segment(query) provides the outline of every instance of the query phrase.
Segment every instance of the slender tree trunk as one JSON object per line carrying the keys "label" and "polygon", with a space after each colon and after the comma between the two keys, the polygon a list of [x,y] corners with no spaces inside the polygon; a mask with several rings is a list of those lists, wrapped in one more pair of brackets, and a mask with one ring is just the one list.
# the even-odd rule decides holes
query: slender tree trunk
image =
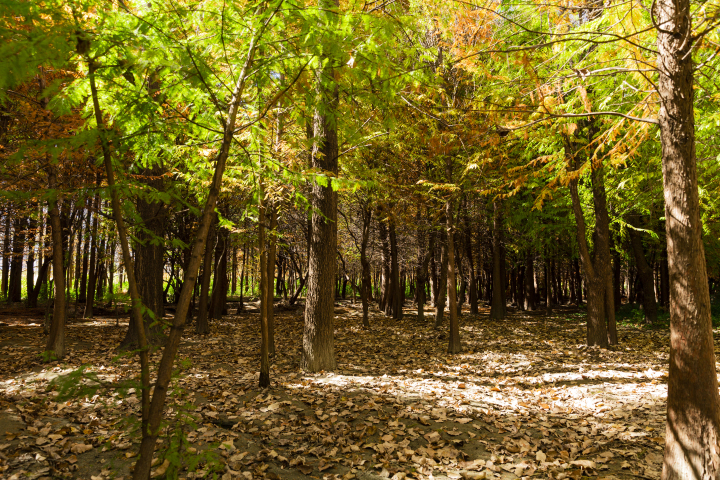
{"label": "slender tree trunk", "polygon": [[370,329],[369,314],[369,305],[371,298],[372,291],[371,280],[370,263],[367,256],[367,247],[369,242],[372,217],[372,208],[368,205],[362,205],[361,210],[363,225],[360,253],[360,258],[362,270],[362,278],[361,297],[363,312],[363,328]]}
{"label": "slender tree trunk", "polygon": [[276,230],[278,222],[277,213],[277,206],[273,204],[266,210],[269,215],[268,223],[270,236],[267,240],[267,273],[268,285],[267,308],[268,340],[268,349],[270,355],[275,355],[274,320],[274,291],[272,283],[275,277],[275,265],[277,245],[277,232]]}
{"label": "slender tree trunk", "polygon": [[528,249],[525,260],[525,286],[524,284],[525,292],[524,298],[525,306],[525,310],[533,311],[537,308],[535,284],[534,255],[532,251]]}
{"label": "slender tree trunk", "polygon": [[260,189],[260,201],[258,229],[259,268],[260,272],[260,311],[261,337],[259,387],[266,388],[270,386],[270,363],[269,359],[270,351],[269,306],[271,303],[271,294],[269,260],[269,251],[266,232],[267,212],[267,201],[264,197],[264,190],[261,180]]}
{"label": "slender tree trunk", "polygon": [[[652,324],[657,322],[657,304],[655,296],[655,292],[653,274],[652,270],[647,263],[641,238],[639,232],[629,227],[627,231],[630,238],[631,249],[633,254],[638,271],[643,292],[643,310],[646,322]],[[638,218],[633,218],[633,223],[637,223]]]}
{"label": "slender tree trunk", "polygon": [[25,237],[26,219],[18,215],[13,222],[14,226],[12,252],[12,258],[10,264],[10,273],[8,295],[8,299],[11,304],[22,301],[22,270],[25,242]]}
{"label": "slender tree trunk", "polygon": [[549,256],[546,251],[545,266],[545,279],[546,301],[546,315],[548,316],[552,315],[552,301],[551,285],[552,281],[551,274],[552,269],[551,262]]}
{"label": "slender tree trunk", "polygon": [[86,304],[83,318],[92,318],[96,287],[96,277],[97,273],[96,268],[97,246],[97,240],[98,220],[100,205],[100,201],[99,194],[96,194],[93,204],[91,230],[91,241],[89,267],[89,276],[86,293]]}
{"label": "slender tree trunk", "polygon": [[720,479],[720,398],[717,379],[706,263],[702,238],[695,147],[691,7],[689,0],[658,0],[655,11],[658,24],[658,57],[660,109],[658,117],[661,137],[670,296],[670,358],[668,388],[666,440],[662,480]]}
{"label": "slender tree trunk", "polygon": [[[450,354],[457,354],[461,352],[461,347],[457,306],[457,283],[455,265],[454,230],[453,222],[454,214],[451,199],[446,202],[445,210],[447,235],[447,264],[448,268],[447,273],[447,288],[449,299],[449,308],[450,322],[448,352]],[[450,167],[447,167],[448,172]]]}
{"label": "slender tree trunk", "polygon": [[[46,359],[63,359],[66,353],[65,338],[66,308],[63,239],[62,225],[57,197],[51,197],[48,201],[48,205],[51,223],[53,250],[53,273],[55,292],[52,321],[45,349]],[[54,190],[57,186],[55,167],[50,167],[48,172],[49,186],[50,190]]]}
{"label": "slender tree trunk", "polygon": [[439,235],[439,238],[441,246],[441,253],[439,273],[438,284],[438,290],[435,303],[435,317],[434,328],[439,328],[442,324],[444,320],[444,315],[448,292],[447,286],[448,278],[448,240],[445,235]]}
{"label": "slender tree trunk", "polygon": [[404,302],[404,291],[401,287],[400,278],[396,232],[394,219],[391,219],[389,227],[389,233],[391,257],[391,282],[392,296],[391,294],[392,304],[391,313],[394,319],[398,320],[402,318],[402,310]]}
{"label": "slender tree trunk", "polygon": [[196,334],[209,334],[208,311],[208,304],[211,278],[212,274],[212,259],[217,227],[217,215],[214,215],[211,230],[208,234],[208,240],[205,246],[205,250],[203,260],[203,271],[202,275],[198,313],[196,321]]}
{"label": "slender tree trunk", "polygon": [[388,229],[384,220],[379,219],[378,228],[379,237],[381,244],[382,281],[382,293],[379,308],[387,313],[388,313],[388,307],[391,303],[391,299],[393,291],[391,283],[392,279],[391,270],[391,256],[390,245],[388,237]]}
{"label": "slender tree trunk", "polygon": [[499,200],[495,200],[493,204],[494,209],[493,232],[493,262],[492,285],[492,300],[490,318],[496,320],[500,320],[506,318],[506,308],[505,287],[506,281],[504,273],[504,265],[502,265],[504,258],[503,251],[502,218],[501,205]]}
{"label": "slender tree trunk", "polygon": [[8,286],[11,252],[12,239],[11,232],[12,222],[11,207],[9,206],[5,210],[4,227],[4,233],[2,271],[2,279],[0,285],[0,296],[6,299],[8,292]]}

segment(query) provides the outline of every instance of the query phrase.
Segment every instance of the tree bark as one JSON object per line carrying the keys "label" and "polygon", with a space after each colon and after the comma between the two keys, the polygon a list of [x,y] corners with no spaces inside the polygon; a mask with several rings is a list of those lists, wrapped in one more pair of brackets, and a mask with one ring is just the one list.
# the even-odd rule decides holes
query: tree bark
{"label": "tree bark", "polygon": [[360,259],[362,271],[361,299],[363,311],[363,319],[362,317],[363,328],[370,329],[369,316],[369,305],[371,298],[372,291],[370,266],[370,262],[367,256],[367,247],[369,242],[372,217],[372,208],[366,204],[360,205],[363,224],[361,244],[360,247]]}
{"label": "tree bark", "polygon": [[92,212],[91,235],[90,257],[89,264],[89,277],[87,285],[85,311],[83,317],[86,318],[93,318],[93,309],[96,289],[97,267],[96,269],[97,246],[97,233],[99,220],[100,202],[99,194],[96,194],[93,204]]}
{"label": "tree bark", "polygon": [[203,259],[203,270],[201,282],[200,295],[197,319],[196,320],[196,333],[204,335],[209,333],[208,310],[208,304],[211,278],[212,274],[212,258],[216,235],[217,225],[217,214],[214,214],[212,223],[205,248]]}
{"label": "tree bark", "polygon": [[[309,258],[309,277],[308,281],[303,340],[303,356],[302,367],[309,372],[330,371],[336,368],[334,349],[334,282],[336,270],[337,230],[337,193],[330,185],[324,186],[314,183],[311,191],[312,225]],[[338,142],[336,117],[339,98],[338,86],[334,78],[335,73],[331,62],[320,62],[324,65],[316,68],[316,90],[319,103],[314,113],[313,126],[314,141],[311,159],[311,166],[328,172],[334,176],[338,175]],[[325,27],[331,27],[337,20],[335,11],[339,6],[338,0],[319,0],[318,4],[324,17]]]}
{"label": "tree bark", "polygon": [[666,440],[662,480],[720,478],[720,397],[718,391],[707,272],[702,236],[695,149],[693,73],[692,51],[693,47],[690,4],[689,0],[657,0],[655,11],[658,25],[658,59],[660,108],[658,118],[660,126],[670,293],[670,357],[668,386]]}
{"label": "tree bark", "polygon": [[444,314],[448,291],[447,287],[448,267],[448,247],[447,238],[443,238],[443,235],[439,235],[441,250],[438,284],[438,289],[435,301],[435,317],[434,328],[439,328],[442,324],[444,320]]}
{"label": "tree bark", "polygon": [[502,219],[501,204],[498,199],[493,202],[494,211],[493,230],[493,260],[492,283],[492,301],[491,306],[490,319],[499,320],[506,318],[505,278],[503,262],[504,262],[503,248]]}
{"label": "tree bark", "polygon": [[457,354],[461,352],[461,347],[459,327],[457,307],[457,283],[455,265],[454,231],[453,220],[454,214],[451,200],[447,200],[445,207],[447,238],[447,288],[449,300],[449,310],[450,320],[448,354]]}
{"label": "tree bark", "polygon": [[[66,307],[64,258],[62,225],[58,203],[58,199],[55,195],[48,200],[48,204],[51,226],[53,249],[53,272],[55,295],[52,320],[45,350],[45,356],[48,360],[63,359],[66,352],[65,339]],[[49,167],[48,177],[50,190],[54,190],[57,186],[55,167]]]}
{"label": "tree bark", "polygon": [[13,233],[12,256],[10,264],[10,272],[8,292],[8,299],[11,304],[22,301],[22,270],[25,242],[25,235],[26,219],[18,214],[13,223]]}

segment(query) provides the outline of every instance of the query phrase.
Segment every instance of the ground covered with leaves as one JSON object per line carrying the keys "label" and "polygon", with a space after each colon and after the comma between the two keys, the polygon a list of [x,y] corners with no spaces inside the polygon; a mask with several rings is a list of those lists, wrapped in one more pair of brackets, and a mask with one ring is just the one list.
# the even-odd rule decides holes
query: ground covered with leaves
{"label": "ground covered with leaves", "polygon": [[[336,306],[335,347],[339,368],[333,373],[307,374],[300,371],[303,310],[276,313],[277,352],[271,373],[272,388],[258,389],[259,345],[258,313],[247,312],[213,323],[210,336],[195,336],[189,327],[182,346],[177,379],[167,416],[169,421],[152,473],[157,478],[177,475],[181,478],[376,479],[604,478],[608,479],[659,478],[662,457],[669,339],[667,331],[620,327],[620,345],[606,350],[584,347],[585,327],[583,313],[562,309],[553,316],[513,311],[505,322],[490,322],[487,310],[461,317],[462,355],[446,355],[447,329],[434,330],[431,317],[421,324],[408,308],[402,321],[394,321],[373,310],[369,332],[361,328],[360,305],[347,302]],[[0,477],[11,479],[57,478],[98,479],[129,477],[138,447],[138,400],[132,390],[122,392],[111,387],[137,375],[133,356],[118,356],[116,349],[128,325],[111,318],[69,323],[68,330],[69,355],[62,363],[44,364],[38,355],[44,343],[40,318],[4,316],[0,330]],[[105,385],[94,394],[60,401],[57,378],[83,365]],[[79,385],[93,382],[72,380]]]}

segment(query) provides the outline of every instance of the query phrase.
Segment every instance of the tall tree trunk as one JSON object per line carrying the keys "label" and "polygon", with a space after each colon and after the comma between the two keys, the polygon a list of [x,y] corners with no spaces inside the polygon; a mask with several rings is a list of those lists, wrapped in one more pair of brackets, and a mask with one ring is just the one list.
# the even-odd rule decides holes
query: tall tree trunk
{"label": "tall tree trunk", "polygon": [[448,275],[448,240],[446,235],[438,235],[440,242],[441,252],[438,281],[438,290],[435,302],[435,317],[434,328],[439,328],[442,324],[444,320],[444,315],[448,291],[447,287]]}
{"label": "tall tree trunk", "polygon": [[261,336],[259,388],[266,388],[270,386],[270,363],[269,358],[270,352],[269,343],[270,345],[269,312],[269,306],[272,302],[271,298],[272,294],[272,288],[270,284],[269,253],[266,231],[267,230],[266,223],[268,219],[267,210],[267,201],[264,190],[262,180],[260,181],[260,199],[258,229],[259,266],[260,274],[260,314]]}
{"label": "tall tree trunk", "polygon": [[369,241],[371,228],[372,214],[372,208],[366,204],[361,206],[361,211],[363,223],[362,236],[360,250],[360,259],[362,270],[362,276],[361,297],[363,312],[363,316],[362,320],[364,328],[370,329],[369,316],[369,305],[372,293],[370,265],[367,255],[367,248]]}
{"label": "tall tree trunk", "polygon": [[214,214],[211,226],[211,230],[208,234],[208,238],[205,247],[203,259],[203,271],[201,281],[200,295],[197,319],[196,320],[196,334],[209,334],[208,309],[208,304],[211,278],[212,274],[212,257],[215,244],[217,227],[217,214]]}
{"label": "tall tree trunk", "polygon": [[267,307],[268,339],[268,350],[270,355],[275,355],[274,316],[274,306],[273,281],[275,277],[275,265],[277,245],[277,232],[276,230],[278,222],[277,213],[277,206],[273,204],[266,210],[269,217],[267,221],[269,229],[269,237],[267,240],[267,268],[268,290]]}
{"label": "tall tree trunk", "polygon": [[525,310],[534,311],[537,307],[537,298],[535,286],[534,254],[531,249],[526,252],[525,265],[525,286],[524,284],[525,291],[524,300],[525,306]]}
{"label": "tall tree trunk", "polygon": [[[448,354],[457,354],[461,352],[461,347],[457,306],[457,280],[455,268],[454,228],[453,223],[454,214],[451,200],[447,200],[445,207],[447,238],[447,288],[449,300],[449,313],[450,317]],[[449,167],[445,167],[449,172]]]}
{"label": "tall tree trunk", "polygon": [[86,294],[86,303],[84,315],[84,318],[93,318],[93,310],[96,288],[96,283],[97,272],[96,268],[97,246],[97,233],[99,220],[100,200],[99,194],[96,194],[93,204],[91,230],[91,241],[89,267],[89,277]]}
{"label": "tall tree trunk", "polygon": [[[166,208],[164,203],[160,201],[152,201],[140,196],[137,200],[137,210],[142,220],[143,228],[139,229],[136,235],[138,241],[135,247],[135,271],[137,278],[139,292],[144,306],[150,311],[155,318],[160,319],[165,315],[164,302],[163,279],[165,261],[164,256],[164,243]],[[165,191],[163,178],[164,168],[156,163],[152,168],[143,169],[141,180],[143,184],[155,191],[161,192]],[[156,344],[161,342],[162,330],[157,326],[150,328],[154,321],[147,312],[144,316],[145,327],[150,343]],[[127,335],[132,335],[134,325],[130,325]]]}
{"label": "tall tree trunk", "polygon": [[552,313],[552,302],[553,302],[551,290],[552,290],[551,285],[552,281],[551,274],[552,270],[551,261],[546,251],[545,266],[544,265],[545,273],[545,279],[546,301],[546,315],[550,316]]}
{"label": "tall tree trunk", "polygon": [[18,214],[13,222],[14,230],[13,234],[12,257],[10,267],[10,273],[8,295],[8,299],[11,304],[22,301],[22,270],[25,242],[25,237],[26,219]]}
{"label": "tall tree trunk", "polygon": [[[654,280],[652,270],[646,260],[642,240],[639,233],[632,228],[628,228],[627,231],[630,238],[631,249],[633,254],[638,271],[643,292],[643,310],[646,322],[652,324],[657,322],[657,304],[655,296]],[[637,225],[634,226],[639,226],[638,218],[634,217],[631,221]]]}
{"label": "tall tree trunk", "polygon": [[658,59],[660,108],[658,117],[660,125],[670,292],[670,359],[668,387],[666,441],[662,479],[716,479],[720,477],[720,401],[716,371],[707,271],[702,237],[695,149],[693,69],[692,55],[693,38],[689,0],[658,0],[655,11],[658,24]]}
{"label": "tall tree trunk", "polygon": [[[51,224],[53,251],[53,272],[55,295],[52,321],[45,349],[45,355],[47,359],[63,359],[66,352],[65,338],[66,308],[63,239],[62,225],[57,197],[53,196],[48,201],[48,205]],[[49,187],[53,191],[57,186],[55,167],[50,166],[48,171]]]}
{"label": "tall tree trunk", "polygon": [[[303,340],[303,368],[309,372],[330,371],[336,368],[334,349],[334,284],[336,265],[337,237],[337,193],[331,185],[323,186],[316,183],[312,187],[311,199],[312,213],[312,228],[309,257],[309,277],[308,281]],[[324,62],[316,70],[316,90],[319,103],[315,111],[313,120],[314,140],[311,161],[312,167],[338,175],[338,142],[336,117],[339,98],[339,92],[332,61]],[[331,29],[337,20],[336,10],[339,4],[338,0],[317,0],[325,26]]]}
{"label": "tall tree trunk", "polygon": [[465,236],[465,248],[469,266],[469,294],[470,314],[474,315],[478,314],[478,296],[475,265],[472,244],[472,237],[471,222],[467,213],[469,209],[466,207],[464,216],[465,230],[464,232]]}
{"label": "tall tree trunk", "polygon": [[391,259],[391,284],[392,296],[391,294],[392,304],[391,313],[394,319],[402,319],[402,310],[404,302],[404,292],[401,287],[398,257],[398,253],[396,231],[394,219],[390,219],[389,232]]}
{"label": "tall tree trunk", "polygon": [[504,260],[502,226],[502,207],[499,199],[493,202],[494,211],[493,228],[493,260],[492,283],[492,298],[490,318],[496,320],[500,320],[506,318],[506,308],[505,285],[506,281],[504,273]]}
{"label": "tall tree trunk", "polygon": [[391,282],[392,278],[391,271],[391,256],[390,245],[388,235],[388,229],[384,219],[379,219],[378,224],[378,232],[381,245],[382,282],[382,294],[380,300],[379,309],[385,311],[387,313],[393,292]]}
{"label": "tall tree trunk", "polygon": [[573,209],[576,221],[576,233],[586,281],[588,285],[587,298],[587,345],[592,346],[599,346],[607,349],[608,343],[607,325],[605,321],[605,296],[606,284],[602,276],[595,267],[591,259],[586,237],[586,226],[578,192],[577,179],[569,181]]}
{"label": "tall tree trunk", "polygon": [[27,307],[36,307],[36,301],[31,304],[32,290],[34,285],[35,255],[35,250],[37,231],[37,220],[30,216],[28,219],[28,228],[26,236],[27,240],[26,278],[27,300]]}
{"label": "tall tree trunk", "polygon": [[4,221],[3,244],[2,278],[0,285],[0,296],[7,299],[11,251],[12,240],[11,233],[12,221],[11,208],[8,204],[5,213]]}

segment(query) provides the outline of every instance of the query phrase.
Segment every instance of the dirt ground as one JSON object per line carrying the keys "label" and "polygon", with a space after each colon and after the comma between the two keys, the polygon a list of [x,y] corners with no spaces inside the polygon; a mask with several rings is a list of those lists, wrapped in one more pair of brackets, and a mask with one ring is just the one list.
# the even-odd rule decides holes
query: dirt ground
{"label": "dirt ground", "polygon": [[[420,323],[408,308],[402,321],[391,320],[373,309],[371,331],[361,329],[360,303],[340,302],[336,308],[335,350],[339,368],[333,373],[307,374],[300,371],[303,319],[301,310],[276,313],[276,348],[269,390],[257,388],[259,361],[258,313],[247,312],[214,322],[210,336],[197,336],[188,327],[181,349],[181,361],[168,411],[169,422],[153,472],[159,478],[172,474],[177,466],[179,478],[364,479],[603,478],[608,479],[659,478],[663,448],[668,349],[668,332],[620,327],[620,346],[605,350],[584,347],[585,326],[582,312],[562,308],[553,316],[513,311],[504,322],[490,322],[487,308],[475,317],[465,312],[461,319],[462,355],[447,356],[447,327],[435,331],[431,317]],[[10,479],[61,478],[85,479],[128,478],[138,447],[137,419],[139,408],[136,396],[102,388],[96,395],[58,401],[58,388],[49,382],[87,363],[88,370],[110,385],[132,378],[137,370],[133,356],[118,356],[116,349],[127,328],[127,319],[97,318],[91,321],[71,321],[67,330],[69,354],[62,363],[43,364],[39,355],[44,343],[40,317],[3,315],[0,328],[0,477]],[[162,455],[173,444],[172,454]]]}

